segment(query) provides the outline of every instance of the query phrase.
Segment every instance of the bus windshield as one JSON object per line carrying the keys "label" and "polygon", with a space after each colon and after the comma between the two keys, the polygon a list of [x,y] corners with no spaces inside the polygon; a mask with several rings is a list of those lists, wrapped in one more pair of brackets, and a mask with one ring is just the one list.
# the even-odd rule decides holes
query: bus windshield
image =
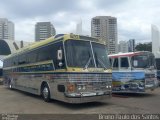
{"label": "bus windshield", "polygon": [[109,59],[107,55],[107,50],[105,46],[105,45],[100,44],[96,43],[92,43],[94,55],[95,56],[96,66],[99,68],[106,68],[104,69],[110,68],[110,63]]}
{"label": "bus windshield", "polygon": [[[97,43],[95,43],[88,41],[73,40],[69,40],[65,42],[66,53],[67,63],[69,67],[76,67],[85,68],[92,67],[92,68],[97,66],[99,68],[108,68],[109,66],[109,60],[107,56],[105,46]],[[93,47],[94,56],[93,58],[92,49],[92,48]],[[94,59],[93,59],[95,57],[96,66],[94,63]],[[92,45],[93,46],[91,48],[91,43]]]}
{"label": "bus windshield", "polygon": [[134,56],[130,59],[132,59],[132,66],[135,68],[148,68],[152,66],[155,66],[154,56],[150,54],[145,54],[141,55],[138,55]]}

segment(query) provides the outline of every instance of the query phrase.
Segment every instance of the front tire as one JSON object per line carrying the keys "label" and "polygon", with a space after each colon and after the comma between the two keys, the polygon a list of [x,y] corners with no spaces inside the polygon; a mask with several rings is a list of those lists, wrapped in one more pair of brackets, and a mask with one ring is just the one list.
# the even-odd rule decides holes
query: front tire
{"label": "front tire", "polygon": [[50,100],[50,92],[49,88],[47,84],[44,84],[42,88],[42,89],[41,93],[44,101],[46,102],[50,102],[51,98]]}

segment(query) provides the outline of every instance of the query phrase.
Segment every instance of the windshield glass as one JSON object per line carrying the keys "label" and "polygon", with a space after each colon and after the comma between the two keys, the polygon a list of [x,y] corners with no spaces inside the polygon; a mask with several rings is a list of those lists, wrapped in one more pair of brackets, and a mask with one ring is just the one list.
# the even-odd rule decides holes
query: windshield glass
{"label": "windshield glass", "polygon": [[108,55],[107,50],[105,46],[105,45],[100,44],[96,43],[93,43],[92,41],[93,50],[95,58],[96,64],[97,67],[100,68],[107,68],[105,69],[110,68],[110,63],[109,59],[107,55]]}
{"label": "windshield glass", "polygon": [[[105,46],[104,45],[92,42],[90,44],[90,41],[71,40],[67,40],[65,43],[66,53],[67,63],[69,67],[76,67],[87,68],[92,67],[92,68],[96,66],[99,68],[106,68],[106,69],[110,67],[110,63],[108,58],[107,55],[108,54]],[[94,56],[95,58],[96,65],[95,66],[92,52],[91,44],[92,44]]]}
{"label": "windshield glass", "polygon": [[145,53],[142,55],[143,54],[139,55],[133,56],[131,60],[132,62],[132,66],[136,68],[147,68],[151,66],[155,66],[155,60],[154,55],[150,54],[145,54]]}
{"label": "windshield glass", "polygon": [[73,40],[67,40],[65,43],[66,53],[67,63],[69,67],[83,67],[81,68],[90,67],[95,67],[93,59],[92,51],[91,50],[91,46],[89,41],[85,41]]}

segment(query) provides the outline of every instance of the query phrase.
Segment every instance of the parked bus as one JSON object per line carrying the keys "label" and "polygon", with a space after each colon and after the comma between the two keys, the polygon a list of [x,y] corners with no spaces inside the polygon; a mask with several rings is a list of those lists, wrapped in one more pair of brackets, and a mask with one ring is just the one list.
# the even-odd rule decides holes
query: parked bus
{"label": "parked bus", "polygon": [[70,103],[82,103],[87,102],[98,101],[103,99],[110,98],[112,93],[112,76],[111,72],[109,59],[106,53],[106,49],[105,45],[95,42],[97,39],[86,36],[83,36],[71,34],[60,34],[40,42],[34,44],[15,53],[10,55],[4,59],[4,84],[10,88],[12,88],[20,90],[39,95],[42,95],[43,99],[48,102],[51,99],[53,99]]}
{"label": "parked bus", "polygon": [[112,82],[113,80],[112,87],[112,92],[117,93],[121,92],[122,93],[143,93],[147,91],[148,90],[154,90],[157,86],[156,69],[155,62],[155,58],[153,54],[153,53],[145,51],[143,51],[138,52],[121,53],[110,55],[109,56],[112,66]]}
{"label": "parked bus", "polygon": [[157,74],[158,85],[160,86],[160,58],[156,58],[156,62]]}
{"label": "parked bus", "polygon": [[2,70],[3,63],[0,57],[0,84],[2,84],[2,80],[3,68]]}

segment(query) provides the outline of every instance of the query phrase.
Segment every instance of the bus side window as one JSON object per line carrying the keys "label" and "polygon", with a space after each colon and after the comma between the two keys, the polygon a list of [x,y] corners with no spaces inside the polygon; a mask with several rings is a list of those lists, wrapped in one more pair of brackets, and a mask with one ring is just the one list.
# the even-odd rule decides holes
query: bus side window
{"label": "bus side window", "polygon": [[121,68],[128,68],[129,67],[128,58],[126,57],[124,57],[119,60],[121,60],[120,63]]}
{"label": "bus side window", "polygon": [[113,65],[113,69],[118,69],[119,64],[118,63],[118,58],[114,58]]}
{"label": "bus side window", "polygon": [[[65,68],[65,62],[64,57],[65,59],[64,55],[63,44],[62,42],[58,42],[56,43],[51,46],[52,50],[51,51],[53,52],[49,52],[52,54],[50,54],[52,57],[55,69],[61,69]],[[62,50],[62,60],[58,60],[57,57],[57,52],[58,50]],[[59,66],[59,62],[61,61],[63,65],[61,66]]]}

